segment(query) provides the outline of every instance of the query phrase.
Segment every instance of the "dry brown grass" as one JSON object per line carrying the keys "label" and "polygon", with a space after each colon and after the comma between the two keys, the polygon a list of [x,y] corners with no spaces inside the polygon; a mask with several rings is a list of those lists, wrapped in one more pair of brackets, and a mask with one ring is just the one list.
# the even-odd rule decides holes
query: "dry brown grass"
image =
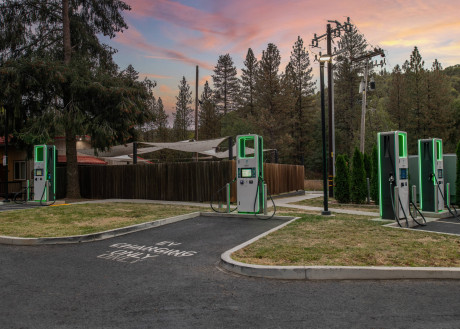
{"label": "dry brown grass", "polygon": [[22,237],[45,237],[68,236],[93,233],[161,219],[171,217],[178,215],[200,211],[197,207],[171,205],[128,203],[93,203],[91,204],[82,204],[54,207],[45,207],[22,210],[3,212],[0,223],[0,235]]}
{"label": "dry brown grass", "polygon": [[242,262],[265,265],[315,265],[358,266],[417,266],[460,267],[460,238],[456,237],[409,230],[399,230],[381,226],[382,223],[370,221],[362,217],[346,215],[339,215],[327,218],[316,215],[310,215],[300,214],[301,219],[290,225],[261,239],[253,244],[235,253],[232,257],[237,260]]}
{"label": "dry brown grass", "polygon": [[304,180],[304,190],[307,191],[322,191],[323,189],[323,182],[320,180]]}

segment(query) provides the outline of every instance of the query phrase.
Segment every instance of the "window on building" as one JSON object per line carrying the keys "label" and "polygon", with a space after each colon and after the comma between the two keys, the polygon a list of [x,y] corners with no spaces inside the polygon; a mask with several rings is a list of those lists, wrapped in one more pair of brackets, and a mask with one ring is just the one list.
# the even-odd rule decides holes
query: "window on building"
{"label": "window on building", "polygon": [[24,161],[15,161],[14,164],[14,180],[26,180],[26,162]]}

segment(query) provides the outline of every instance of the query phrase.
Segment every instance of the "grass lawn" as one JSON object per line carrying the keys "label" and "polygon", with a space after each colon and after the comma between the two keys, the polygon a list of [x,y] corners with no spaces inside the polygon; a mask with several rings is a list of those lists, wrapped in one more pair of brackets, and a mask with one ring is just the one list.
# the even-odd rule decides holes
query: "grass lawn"
{"label": "grass lawn", "polygon": [[[342,204],[337,202],[335,198],[328,198],[328,202],[329,208],[348,209],[353,210],[372,211],[379,212],[379,206],[374,204]],[[316,198],[303,200],[292,204],[307,206],[323,207],[323,202],[324,198],[322,196]]]}
{"label": "grass lawn", "polygon": [[411,230],[401,230],[385,227],[381,222],[369,221],[368,217],[338,214],[332,217],[323,217],[316,214],[297,214],[301,219],[261,239],[247,247],[233,254],[232,258],[240,262],[264,265],[318,265],[341,266],[407,266],[460,267],[460,238],[446,235],[433,234]]}
{"label": "grass lawn", "polygon": [[20,237],[50,237],[80,235],[98,232],[156,220],[171,217],[178,215],[200,211],[200,208],[187,206],[148,204],[130,203],[93,203],[91,204],[81,204],[52,207],[43,207],[24,210],[8,211],[1,213],[0,226],[0,235]]}

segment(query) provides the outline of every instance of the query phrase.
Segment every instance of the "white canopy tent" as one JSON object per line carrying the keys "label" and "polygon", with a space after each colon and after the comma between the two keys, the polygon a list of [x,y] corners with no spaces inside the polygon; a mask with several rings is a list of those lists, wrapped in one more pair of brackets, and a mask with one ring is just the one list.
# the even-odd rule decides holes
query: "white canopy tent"
{"label": "white canopy tent", "polygon": [[[167,149],[185,152],[195,153],[199,153],[204,155],[211,156],[221,159],[228,158],[229,154],[228,150],[221,152],[216,151],[218,146],[223,142],[229,138],[228,136],[210,140],[196,141],[191,140],[169,143],[143,142],[138,142],[137,154],[139,155],[158,151],[163,149]],[[96,153],[95,149],[86,149],[78,150],[78,152],[88,155],[95,155],[106,160],[123,161],[129,160],[124,156],[133,156],[133,143],[129,143],[125,145],[120,145],[112,147],[109,151]],[[254,149],[247,147],[245,154],[254,154]],[[232,151],[234,156],[236,156],[236,145],[233,145]],[[149,147],[138,147],[141,145],[146,145]],[[264,149],[264,151],[270,151],[270,149]]]}

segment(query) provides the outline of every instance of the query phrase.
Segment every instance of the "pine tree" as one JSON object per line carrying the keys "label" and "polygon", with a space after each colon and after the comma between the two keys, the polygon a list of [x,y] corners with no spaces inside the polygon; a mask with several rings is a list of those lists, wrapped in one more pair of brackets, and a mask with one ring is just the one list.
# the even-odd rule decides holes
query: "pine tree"
{"label": "pine tree", "polygon": [[372,151],[372,157],[371,162],[372,166],[371,183],[371,196],[372,200],[374,200],[375,204],[379,204],[379,193],[378,188],[379,190],[378,175],[378,165],[379,167],[378,158],[378,151],[376,146],[374,144]]}
{"label": "pine tree", "polygon": [[[26,63],[16,63],[23,68],[37,69],[41,66],[41,62],[46,61],[50,70],[60,77],[60,85],[51,80],[56,76],[43,75],[37,79],[44,83],[43,87],[54,85],[55,112],[60,114],[61,124],[66,136],[67,180],[67,198],[80,198],[76,144],[76,133],[82,131],[82,121],[90,120],[89,125],[94,122],[93,130],[99,132],[98,143],[105,141],[103,149],[115,142],[125,138],[125,123],[113,122],[125,118],[117,113],[103,113],[106,109],[93,112],[93,108],[87,108],[92,102],[83,105],[84,101],[76,102],[76,94],[85,94],[87,101],[92,95],[88,92],[91,88],[103,98],[114,100],[117,95],[109,95],[116,84],[119,88],[122,81],[117,79],[117,67],[112,59],[113,49],[101,43],[97,37],[101,35],[111,38],[128,27],[121,13],[131,8],[123,1],[69,0],[56,1],[48,0],[4,0],[0,6],[0,63],[4,63],[8,60],[16,60],[27,57],[34,63],[30,66]],[[138,107],[132,106],[128,109],[123,109],[125,114],[138,111]],[[95,74],[100,78],[95,87],[92,82],[96,83]],[[126,126],[130,128],[132,121],[126,120]],[[35,98],[43,97],[44,93],[38,93]],[[44,76],[49,77],[48,81],[42,81]],[[51,102],[44,98],[43,103]],[[120,106],[124,106],[124,102],[119,102]],[[112,79],[104,79],[108,75]],[[49,124],[41,128],[49,128]],[[96,121],[89,119],[96,117]]]}
{"label": "pine tree", "polygon": [[168,140],[168,116],[165,111],[163,103],[161,97],[159,97],[157,103],[156,124],[156,140],[159,142],[167,142]]}
{"label": "pine tree", "polygon": [[416,46],[410,56],[410,60],[404,63],[403,68],[405,75],[406,85],[405,83],[406,98],[408,103],[407,108],[407,127],[406,131],[411,138],[408,141],[408,145],[409,153],[416,153],[417,147],[417,140],[421,138],[426,138],[428,120],[426,118],[426,72],[424,68],[424,62]]}
{"label": "pine tree", "polygon": [[229,111],[236,109],[236,103],[239,90],[239,84],[237,76],[237,71],[232,59],[229,54],[219,56],[217,64],[214,69],[214,75],[212,75],[215,90],[214,92],[216,105],[219,111],[225,115]]}
{"label": "pine tree", "polygon": [[208,81],[206,81],[201,97],[200,103],[199,122],[200,136],[204,139],[209,139],[219,137],[220,131],[220,118],[215,105],[213,101],[213,93],[209,85]]}
{"label": "pine tree", "polygon": [[286,69],[286,75],[292,78],[294,89],[295,105],[292,130],[291,134],[295,142],[295,152],[294,156],[297,161],[302,164],[304,163],[304,158],[307,152],[308,145],[310,144],[310,134],[305,134],[309,126],[311,129],[311,115],[308,115],[307,111],[311,112],[314,104],[314,99],[313,95],[314,89],[314,84],[312,81],[312,68],[310,65],[309,55],[304,46],[302,38],[299,36],[292,49],[289,64],[292,69],[292,74],[288,75],[288,69]]}
{"label": "pine tree", "polygon": [[336,148],[336,154],[343,153],[351,154],[354,146],[358,145],[361,109],[361,95],[359,92],[359,86],[361,79],[358,75],[362,69],[352,64],[350,59],[363,54],[366,48],[367,44],[363,35],[359,33],[355,26],[352,31],[343,35],[340,41],[342,48],[344,52],[336,57],[337,62],[334,71],[334,89]]}
{"label": "pine tree", "polygon": [[267,49],[263,51],[261,60],[259,63],[259,68],[256,75],[256,97],[257,107],[260,109],[266,109],[270,114],[274,114],[278,108],[277,99],[280,93],[281,86],[280,85],[279,67],[281,60],[280,53],[275,44],[269,43]]}
{"label": "pine tree", "polygon": [[441,64],[435,59],[432,65],[431,70],[426,72],[426,90],[425,94],[426,98],[426,121],[427,119],[426,135],[443,139],[443,147],[446,152],[448,150],[453,151],[455,148],[455,142],[450,140],[450,138],[453,134],[455,129],[455,117],[453,109],[453,99],[450,92],[451,88],[450,82],[447,76],[443,73]]}
{"label": "pine tree", "polygon": [[363,157],[362,153],[356,148],[353,155],[353,160],[352,158],[353,163],[351,173],[351,182],[350,187],[351,191],[350,193],[352,202],[360,204],[364,202],[366,198],[367,192],[365,172]]}
{"label": "pine tree", "polygon": [[183,77],[178,87],[179,89],[179,93],[176,97],[176,112],[172,114],[174,118],[173,129],[176,140],[184,140],[188,139],[188,130],[191,125],[193,121],[193,111],[191,107],[192,101],[192,92],[189,85],[184,77]]}
{"label": "pine tree", "polygon": [[244,112],[254,115],[255,99],[255,82],[256,72],[258,67],[258,63],[251,48],[249,48],[244,63],[245,68],[242,69],[241,82],[241,90],[240,105],[243,109],[247,109]]}
{"label": "pine tree", "polygon": [[342,155],[338,155],[336,161],[336,171],[334,193],[336,200],[340,203],[350,203],[350,178],[349,169],[344,156]]}
{"label": "pine tree", "polygon": [[290,129],[290,119],[286,102],[286,97],[290,95],[283,94],[282,89],[281,78],[279,74],[279,67],[281,59],[279,51],[275,44],[270,43],[263,52],[256,75],[256,109],[255,114],[252,119],[254,126],[259,128],[259,132],[264,138],[264,144],[271,148],[277,149],[281,159],[288,155],[290,145],[293,145],[293,140],[289,133]]}
{"label": "pine tree", "polygon": [[405,81],[404,76],[399,65],[396,65],[393,70],[391,77],[390,87],[389,92],[389,97],[388,112],[392,120],[396,125],[398,130],[405,131],[407,122],[407,114],[405,96]]}
{"label": "pine tree", "polygon": [[372,174],[372,168],[371,159],[369,155],[365,153],[363,155],[363,160],[365,171],[365,177],[370,179]]}
{"label": "pine tree", "polygon": [[122,74],[133,81],[137,81],[139,78],[139,74],[130,63],[127,68],[122,72]]}

